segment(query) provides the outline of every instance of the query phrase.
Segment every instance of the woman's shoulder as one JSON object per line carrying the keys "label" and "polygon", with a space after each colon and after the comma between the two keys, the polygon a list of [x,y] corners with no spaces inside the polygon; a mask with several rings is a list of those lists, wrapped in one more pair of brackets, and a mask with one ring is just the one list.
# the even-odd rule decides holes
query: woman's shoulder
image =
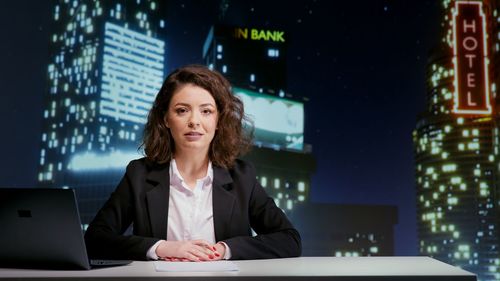
{"label": "woman's shoulder", "polygon": [[165,163],[161,164],[154,162],[144,157],[141,158],[135,159],[129,162],[127,166],[127,173],[143,173],[150,172],[154,170],[165,169],[163,168],[168,167],[169,163]]}
{"label": "woman's shoulder", "polygon": [[232,167],[229,169],[231,173],[242,174],[247,175],[247,174],[251,175],[255,175],[255,169],[254,165],[250,162],[242,159],[236,159]]}

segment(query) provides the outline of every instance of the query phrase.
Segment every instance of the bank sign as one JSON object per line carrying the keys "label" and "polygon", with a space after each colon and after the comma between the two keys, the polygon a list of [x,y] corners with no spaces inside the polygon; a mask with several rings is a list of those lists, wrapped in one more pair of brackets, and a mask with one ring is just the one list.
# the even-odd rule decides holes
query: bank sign
{"label": "bank sign", "polygon": [[480,115],[491,114],[492,110],[490,102],[490,97],[488,67],[488,57],[486,39],[486,23],[485,16],[483,12],[482,2],[460,1],[456,1],[453,16],[453,41],[455,79],[454,84],[455,89],[454,94],[454,112],[463,115]]}
{"label": "bank sign", "polygon": [[285,43],[285,35],[284,31],[272,30],[261,29],[251,28],[235,28],[233,32],[234,37],[238,39],[242,39],[256,41],[264,41],[280,43]]}

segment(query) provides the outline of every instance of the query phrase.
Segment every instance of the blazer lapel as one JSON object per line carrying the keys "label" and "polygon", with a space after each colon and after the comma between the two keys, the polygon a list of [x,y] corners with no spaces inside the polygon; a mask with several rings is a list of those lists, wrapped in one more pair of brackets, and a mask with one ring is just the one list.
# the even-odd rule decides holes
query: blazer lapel
{"label": "blazer lapel", "polygon": [[147,176],[146,180],[155,186],[150,190],[146,192],[147,206],[149,214],[151,231],[154,237],[162,239],[166,239],[167,231],[169,196],[170,183],[169,174],[169,162],[158,167],[155,167]]}
{"label": "blazer lapel", "polygon": [[216,242],[225,239],[229,236],[229,227],[236,197],[230,192],[232,186],[229,184],[233,182],[228,170],[213,165],[214,175],[212,193],[214,227]]}

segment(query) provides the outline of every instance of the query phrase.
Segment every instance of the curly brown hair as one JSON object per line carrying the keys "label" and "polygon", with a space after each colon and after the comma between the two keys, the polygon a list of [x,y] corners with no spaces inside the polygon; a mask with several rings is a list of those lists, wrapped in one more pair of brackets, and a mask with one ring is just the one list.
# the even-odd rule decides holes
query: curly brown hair
{"label": "curly brown hair", "polygon": [[243,123],[252,124],[245,114],[242,101],[232,93],[231,86],[227,79],[218,72],[201,65],[189,65],[177,69],[167,76],[157,96],[149,113],[147,122],[145,126],[143,141],[141,145],[148,160],[161,164],[171,160],[175,151],[175,143],[170,131],[165,122],[165,116],[168,110],[171,99],[178,89],[187,84],[191,84],[207,90],[215,100],[218,113],[218,128],[210,145],[208,155],[213,164],[220,167],[228,168],[232,167],[236,158],[248,151],[251,146],[253,127],[246,131]]}

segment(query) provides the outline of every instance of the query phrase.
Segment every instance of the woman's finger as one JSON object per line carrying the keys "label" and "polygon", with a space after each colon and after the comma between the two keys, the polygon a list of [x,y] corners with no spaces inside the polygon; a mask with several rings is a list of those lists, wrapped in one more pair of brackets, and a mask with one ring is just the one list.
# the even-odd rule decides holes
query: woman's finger
{"label": "woman's finger", "polygon": [[195,255],[191,253],[188,252],[184,258],[190,261],[197,262],[197,261],[201,261],[200,258],[199,258]]}

